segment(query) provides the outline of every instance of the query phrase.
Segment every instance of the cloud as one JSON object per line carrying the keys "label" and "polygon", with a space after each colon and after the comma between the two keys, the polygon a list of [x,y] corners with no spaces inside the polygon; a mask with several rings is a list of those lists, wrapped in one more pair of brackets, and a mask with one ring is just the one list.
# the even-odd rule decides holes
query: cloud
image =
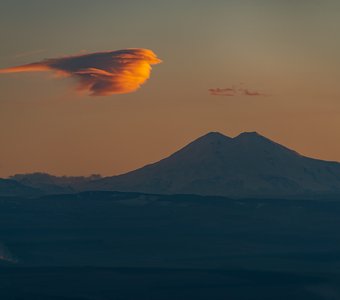
{"label": "cloud", "polygon": [[242,90],[243,94],[243,95],[250,96],[267,96],[269,95],[258,91],[252,91],[248,89],[244,89]]}
{"label": "cloud", "polygon": [[41,61],[19,66],[4,69],[0,69],[0,73],[34,72],[49,71],[55,71],[57,75],[74,78],[78,80],[78,90],[88,92],[93,96],[105,96],[115,94],[122,94],[134,92],[150,77],[151,69],[151,65],[161,63],[161,60],[157,58],[156,54],[151,50],[139,48],[132,48],[115,51],[97,52],[95,53],[47,59]]}
{"label": "cloud", "polygon": [[238,96],[267,96],[269,95],[258,91],[247,89],[249,88],[244,88],[242,84],[238,87],[234,86],[226,88],[214,88],[208,89],[210,95],[215,96],[225,96],[229,97]]}
{"label": "cloud", "polygon": [[208,90],[210,93],[210,95],[217,96],[235,96],[236,94],[234,89],[232,88],[213,88]]}

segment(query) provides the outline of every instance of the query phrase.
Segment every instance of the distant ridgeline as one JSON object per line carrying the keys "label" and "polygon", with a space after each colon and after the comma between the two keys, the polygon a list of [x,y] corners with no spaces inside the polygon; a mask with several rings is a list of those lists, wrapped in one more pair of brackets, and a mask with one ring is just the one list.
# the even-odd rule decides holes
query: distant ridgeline
{"label": "distant ridgeline", "polygon": [[214,195],[241,198],[249,197],[302,198],[337,197],[340,193],[340,163],[314,159],[303,156],[254,132],[245,132],[234,138],[231,138],[216,132],[211,132],[197,139],[165,159],[125,174],[111,177],[102,177],[95,175],[88,177],[58,177],[40,173],[16,175],[8,179],[0,180],[0,195],[32,195],[70,193],[89,190],[135,192],[163,194],[185,194]]}

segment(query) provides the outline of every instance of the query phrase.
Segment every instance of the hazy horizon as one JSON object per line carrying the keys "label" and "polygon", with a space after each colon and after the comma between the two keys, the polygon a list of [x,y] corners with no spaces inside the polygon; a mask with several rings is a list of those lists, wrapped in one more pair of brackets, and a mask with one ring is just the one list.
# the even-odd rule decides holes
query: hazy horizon
{"label": "hazy horizon", "polygon": [[[132,169],[126,171],[121,173],[113,174],[102,174],[94,172],[87,174],[56,174],[46,171],[36,170],[32,172],[20,173],[11,174],[5,178],[10,178],[15,175],[43,174],[45,174],[60,177],[84,177],[99,176],[104,177],[117,176],[125,174],[142,168],[152,164],[158,163],[166,159],[171,157],[181,151],[194,142],[204,139],[209,139],[208,136],[211,135],[220,136],[224,137],[228,140],[235,140],[243,135],[247,135],[259,137],[260,139],[265,138],[262,140],[268,140],[276,144],[292,151],[296,153],[297,155],[315,160],[319,160],[318,158],[310,157],[298,152],[291,148],[287,147],[277,141],[270,139],[258,132],[252,131],[248,131],[242,132],[233,136],[229,136],[220,132],[215,131],[211,131],[197,137],[182,145],[177,149],[161,158],[157,160],[151,161]],[[340,163],[340,162],[336,161],[326,160],[320,160],[326,162],[331,162]],[[251,153],[254,149],[249,148],[249,150]]]}

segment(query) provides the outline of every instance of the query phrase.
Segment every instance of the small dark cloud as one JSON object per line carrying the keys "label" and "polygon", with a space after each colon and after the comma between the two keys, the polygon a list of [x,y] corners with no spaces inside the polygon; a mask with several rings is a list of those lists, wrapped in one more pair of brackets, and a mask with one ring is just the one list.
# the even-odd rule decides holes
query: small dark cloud
{"label": "small dark cloud", "polygon": [[217,96],[235,96],[236,94],[234,89],[232,88],[213,88],[208,90],[210,93],[210,95]]}
{"label": "small dark cloud", "polygon": [[243,89],[243,91],[242,89],[243,95],[250,96],[268,96],[267,94],[257,91],[255,91],[247,89]]}
{"label": "small dark cloud", "polygon": [[0,70],[0,73],[33,72],[48,71],[53,71],[62,76],[74,78],[78,80],[78,90],[89,92],[92,96],[105,96],[113,94],[122,94],[134,92],[150,77],[151,69],[151,65],[160,63],[161,61],[153,51],[146,49],[134,48],[115,51],[100,52],[57,58],[53,58],[20,66],[3,69]]}
{"label": "small dark cloud", "polygon": [[240,85],[241,86],[235,86],[224,88],[212,88],[208,89],[210,95],[215,96],[225,96],[229,97],[240,96],[267,96],[269,95],[255,90],[251,90]]}

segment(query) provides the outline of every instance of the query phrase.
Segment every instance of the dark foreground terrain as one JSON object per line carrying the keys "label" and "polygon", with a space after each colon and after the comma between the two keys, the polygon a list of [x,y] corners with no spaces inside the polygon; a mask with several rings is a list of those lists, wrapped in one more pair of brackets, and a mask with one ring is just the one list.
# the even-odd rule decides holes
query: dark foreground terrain
{"label": "dark foreground terrain", "polygon": [[45,299],[127,299],[131,300],[156,299],[301,299],[340,299],[340,200],[288,200],[260,199],[234,200],[216,197],[147,195],[135,193],[87,192],[82,194],[50,196],[39,198],[0,198],[0,299]]}
{"label": "dark foreground terrain", "polygon": [[143,300],[150,299],[155,300],[164,299],[168,300],[179,299],[278,299],[284,300],[289,299],[339,299],[340,288],[338,286],[339,276],[332,278],[323,274],[304,274],[222,269],[208,270],[196,269],[130,268],[126,269],[108,268],[48,268],[1,269],[0,274],[2,299],[30,299],[35,300],[58,299],[139,299]]}

